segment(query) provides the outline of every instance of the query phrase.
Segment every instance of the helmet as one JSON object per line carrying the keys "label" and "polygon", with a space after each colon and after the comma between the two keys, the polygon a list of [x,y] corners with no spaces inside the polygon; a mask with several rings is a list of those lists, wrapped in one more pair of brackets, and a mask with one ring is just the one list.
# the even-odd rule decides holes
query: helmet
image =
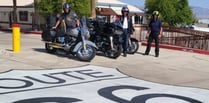
{"label": "helmet", "polygon": [[68,3],[64,3],[63,5],[63,9],[70,9],[71,7],[72,6]]}
{"label": "helmet", "polygon": [[154,15],[159,16],[159,12],[157,11],[153,11],[152,15]]}
{"label": "helmet", "polygon": [[121,12],[125,12],[123,11],[128,12],[129,12],[129,10],[127,6],[126,6],[122,7],[122,8]]}

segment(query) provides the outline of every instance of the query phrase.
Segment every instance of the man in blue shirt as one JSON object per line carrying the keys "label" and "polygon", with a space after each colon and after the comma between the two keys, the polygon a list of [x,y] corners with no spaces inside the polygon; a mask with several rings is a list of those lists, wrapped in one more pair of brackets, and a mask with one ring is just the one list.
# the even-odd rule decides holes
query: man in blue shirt
{"label": "man in blue shirt", "polygon": [[159,41],[162,35],[162,24],[160,20],[158,19],[159,13],[158,11],[154,11],[152,14],[152,20],[150,21],[148,31],[146,37],[148,39],[147,43],[147,47],[145,52],[144,55],[149,55],[150,50],[151,48],[151,44],[154,38],[155,42],[155,57],[158,57],[159,55]]}

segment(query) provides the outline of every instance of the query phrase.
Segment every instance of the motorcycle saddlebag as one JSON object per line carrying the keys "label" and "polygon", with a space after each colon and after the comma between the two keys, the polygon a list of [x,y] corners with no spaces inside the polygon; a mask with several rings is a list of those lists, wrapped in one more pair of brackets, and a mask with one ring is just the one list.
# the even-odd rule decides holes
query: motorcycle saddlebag
{"label": "motorcycle saddlebag", "polygon": [[50,29],[44,29],[41,36],[43,41],[52,41],[54,35],[56,34],[55,31],[51,31]]}

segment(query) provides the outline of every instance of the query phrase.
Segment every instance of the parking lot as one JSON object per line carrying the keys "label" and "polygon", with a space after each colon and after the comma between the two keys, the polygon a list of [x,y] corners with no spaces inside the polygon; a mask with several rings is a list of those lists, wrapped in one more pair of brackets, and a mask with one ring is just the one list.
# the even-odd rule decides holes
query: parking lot
{"label": "parking lot", "polygon": [[207,55],[200,54],[181,51],[170,50],[161,48],[160,51],[160,55],[158,58],[154,57],[154,48],[152,48],[149,56],[142,55],[146,47],[141,46],[136,54],[125,57],[121,56],[117,59],[113,59],[102,56],[97,55],[91,62],[83,62],[79,61],[75,58],[69,55],[64,55],[60,53],[56,54],[49,54],[45,52],[44,46],[44,42],[41,41],[41,36],[37,34],[21,34],[21,53],[14,53],[12,49],[12,34],[9,32],[0,32],[0,68],[1,74],[8,73],[5,71],[18,70],[32,70],[61,69],[66,68],[79,67],[89,65],[110,68],[116,69],[120,72],[130,77],[151,82],[175,86],[179,86],[199,88],[207,90],[209,89],[209,56]]}

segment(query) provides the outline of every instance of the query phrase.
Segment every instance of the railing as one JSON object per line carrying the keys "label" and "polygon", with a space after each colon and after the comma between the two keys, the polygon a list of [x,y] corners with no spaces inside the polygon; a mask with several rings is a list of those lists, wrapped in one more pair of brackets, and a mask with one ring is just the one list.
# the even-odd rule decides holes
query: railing
{"label": "railing", "polygon": [[[163,26],[163,36],[161,40],[160,41],[161,44],[175,45],[178,46],[191,48],[205,50],[209,50],[209,32],[198,31],[196,30],[181,28],[165,26],[164,28]],[[135,34],[133,36],[139,40],[140,41],[147,41],[145,37],[147,32],[147,26],[145,25],[141,25],[139,26],[135,26],[136,30]]]}

